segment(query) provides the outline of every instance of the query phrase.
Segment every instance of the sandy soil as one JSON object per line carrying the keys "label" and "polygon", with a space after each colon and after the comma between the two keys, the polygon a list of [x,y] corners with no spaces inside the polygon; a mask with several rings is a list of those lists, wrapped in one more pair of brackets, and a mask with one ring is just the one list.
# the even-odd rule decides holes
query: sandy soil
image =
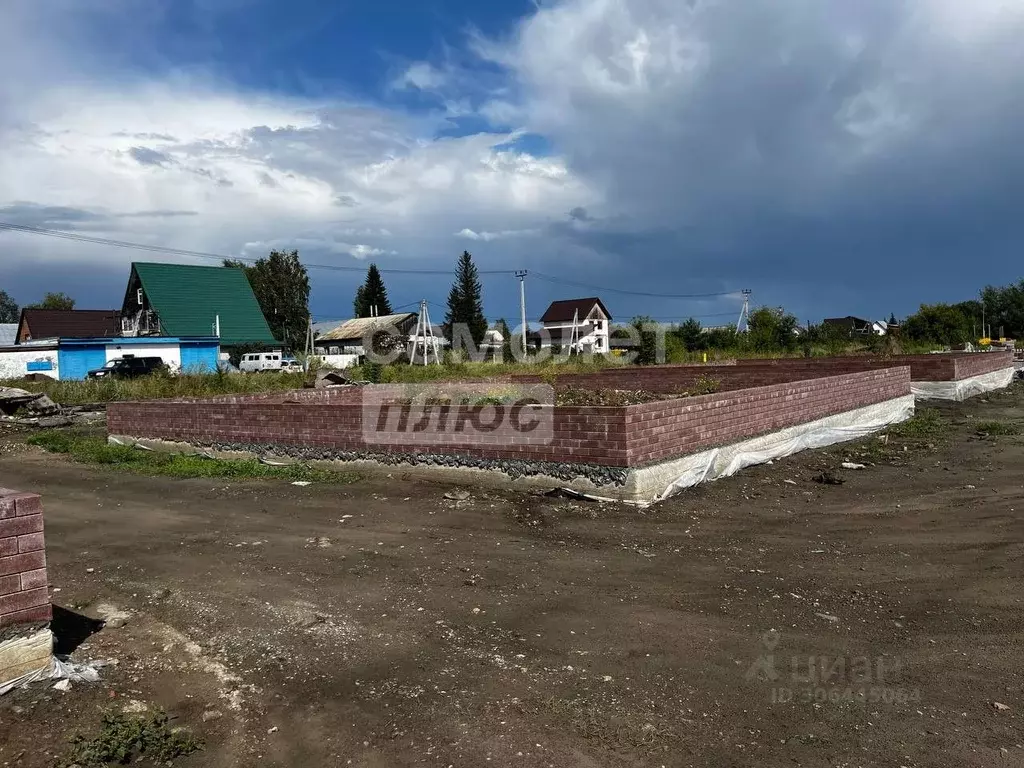
{"label": "sandy soil", "polygon": [[[975,425],[983,420],[1024,420],[1024,387],[942,410],[953,426],[948,437],[889,442],[880,461],[878,440],[801,455],[695,490],[648,510],[513,493],[474,492],[465,501],[444,497],[452,488],[403,480],[402,474],[338,487],[146,478],[72,464],[10,440],[0,455],[0,484],[44,494],[50,578],[63,625],[84,634],[74,659],[115,659],[98,685],[77,684],[65,694],[39,684],[0,699],[0,765],[46,766],[72,731],[94,729],[103,706],[162,706],[206,741],[205,752],[176,762],[181,766],[745,766],[1024,766],[1024,437],[978,437]],[[95,617],[102,602],[131,613],[126,626],[95,631],[79,615]],[[876,462],[862,470],[842,470],[844,485],[821,485],[811,478],[848,458]]]}

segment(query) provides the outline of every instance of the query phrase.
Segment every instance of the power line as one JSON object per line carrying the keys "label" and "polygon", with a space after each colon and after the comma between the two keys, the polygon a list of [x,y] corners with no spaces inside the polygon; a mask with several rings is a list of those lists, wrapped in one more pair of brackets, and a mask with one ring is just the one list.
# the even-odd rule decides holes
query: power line
{"label": "power line", "polygon": [[[232,260],[251,262],[257,261],[259,257],[227,256],[222,254],[97,237],[77,233],[0,221],[0,230],[114,247],[217,261]],[[550,283],[583,288],[594,291],[652,298],[679,299],[693,299],[712,298],[738,295],[739,291],[729,291],[698,294],[669,294],[628,290],[619,288],[598,286],[531,271],[530,275]],[[391,274],[432,275],[453,275],[453,270],[423,269],[379,268],[380,273]],[[305,268],[344,272],[365,272],[365,267],[327,264],[304,263]],[[517,275],[517,270],[478,270],[479,275]]]}
{"label": "power line", "polygon": [[584,288],[596,291],[654,298],[688,299],[709,298],[737,295],[739,291],[730,291],[700,294],[668,294],[634,291],[615,288],[596,286],[590,284],[567,280],[531,270],[531,275],[547,282]]}
{"label": "power line", "polygon": [[[214,253],[95,237],[69,232],[25,225],[0,222],[0,230],[45,236],[68,240],[129,249],[220,261],[227,259],[248,262],[256,262],[258,257],[228,256]],[[453,270],[380,268],[380,273],[428,275],[451,275]],[[308,263],[303,264],[308,269],[320,269],[338,271],[365,272],[365,267]],[[516,270],[478,270],[478,274],[489,275],[514,275]]]}

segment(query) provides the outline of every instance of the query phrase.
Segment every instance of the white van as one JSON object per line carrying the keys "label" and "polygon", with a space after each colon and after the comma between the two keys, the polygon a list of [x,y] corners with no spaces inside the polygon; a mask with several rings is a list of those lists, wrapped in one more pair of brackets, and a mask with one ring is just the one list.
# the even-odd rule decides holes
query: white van
{"label": "white van", "polygon": [[244,354],[240,362],[239,369],[244,372],[278,371],[282,369],[282,356],[281,352],[269,352],[265,353],[260,353]]}

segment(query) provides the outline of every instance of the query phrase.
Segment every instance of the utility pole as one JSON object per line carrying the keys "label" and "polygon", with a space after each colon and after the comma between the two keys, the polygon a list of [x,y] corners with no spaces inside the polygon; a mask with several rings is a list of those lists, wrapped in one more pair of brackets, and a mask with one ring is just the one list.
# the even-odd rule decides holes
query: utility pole
{"label": "utility pole", "polygon": [[736,333],[739,333],[741,326],[745,319],[749,327],[749,300],[752,293],[751,289],[744,289],[741,291],[744,300],[736,326]]}
{"label": "utility pole", "polygon": [[422,337],[423,342],[423,366],[428,365],[429,353],[433,353],[435,364],[440,364],[440,357],[436,338],[430,320],[426,300],[421,300],[420,307],[412,353],[410,357],[410,365],[414,365],[416,353]]}
{"label": "utility pole", "polygon": [[520,279],[520,305],[521,325],[522,347],[522,353],[525,359],[527,347],[527,327],[526,318],[525,295],[525,278],[527,275],[527,270],[517,270],[514,275]]}

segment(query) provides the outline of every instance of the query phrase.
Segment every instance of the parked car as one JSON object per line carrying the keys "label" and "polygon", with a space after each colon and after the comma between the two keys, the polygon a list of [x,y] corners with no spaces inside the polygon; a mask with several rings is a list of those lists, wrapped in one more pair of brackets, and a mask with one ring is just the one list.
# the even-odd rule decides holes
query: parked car
{"label": "parked car", "polygon": [[288,372],[301,372],[304,370],[302,365],[295,357],[284,357],[281,362],[281,370]]}
{"label": "parked car", "polygon": [[101,368],[91,370],[86,374],[90,378],[103,378],[108,377],[125,379],[141,377],[165,369],[165,365],[161,357],[140,357],[126,356],[120,358],[116,358],[109,361]]}
{"label": "parked car", "polygon": [[282,367],[282,356],[281,352],[265,352],[263,353],[252,353],[243,355],[238,368],[243,372],[279,371]]}

